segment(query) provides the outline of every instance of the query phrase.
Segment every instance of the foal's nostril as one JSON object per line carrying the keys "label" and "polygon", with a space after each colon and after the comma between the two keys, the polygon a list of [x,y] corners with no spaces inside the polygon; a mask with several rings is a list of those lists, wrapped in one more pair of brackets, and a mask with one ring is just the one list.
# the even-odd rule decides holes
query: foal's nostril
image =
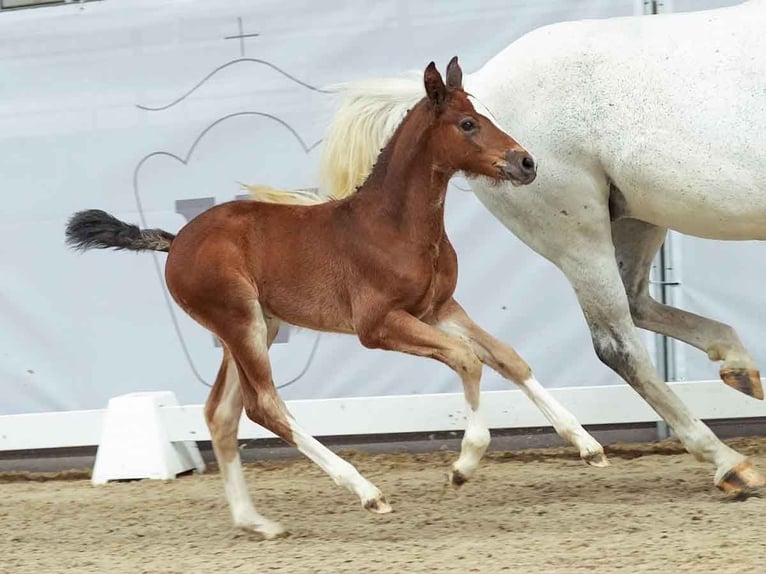
{"label": "foal's nostril", "polygon": [[534,171],[535,167],[535,163],[533,159],[529,156],[524,156],[522,160],[521,161],[521,165],[524,170],[528,172],[530,172]]}

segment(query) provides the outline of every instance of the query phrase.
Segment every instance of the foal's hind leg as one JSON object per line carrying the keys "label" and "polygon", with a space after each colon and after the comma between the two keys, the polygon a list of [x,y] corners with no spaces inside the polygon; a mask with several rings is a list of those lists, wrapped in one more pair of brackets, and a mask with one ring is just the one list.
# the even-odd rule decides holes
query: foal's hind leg
{"label": "foal's hind leg", "polygon": [[382,318],[362,320],[355,326],[360,340],[366,347],[398,351],[414,355],[433,358],[449,366],[461,377],[467,406],[467,422],[459,458],[452,466],[450,481],[454,486],[460,486],[473,474],[490,442],[489,431],[479,412],[480,384],[482,365],[475,353],[460,339],[446,334],[403,311],[394,311]]}
{"label": "foal's hind leg", "polygon": [[486,364],[505,378],[517,384],[546,417],[560,436],[578,448],[581,458],[590,465],[600,467],[608,465],[602,446],[583,428],[574,416],[567,410],[536,380],[526,362],[510,347],[486,332],[471,319],[453,298],[443,306],[436,318],[436,327],[445,332],[461,338],[467,342],[482,362]]}
{"label": "foal's hind leg", "polygon": [[247,320],[238,323],[222,326],[220,334],[234,355],[239,371],[244,409],[250,419],[269,430],[290,444],[296,446],[300,451],[324,470],[338,484],[347,488],[359,497],[364,508],[374,513],[386,513],[392,511],[380,490],[362,476],[355,467],[335,454],[316,440],[298,425],[279,396],[273,383],[267,350],[267,334],[269,327],[257,301],[252,301],[252,312],[247,314]]}
{"label": "foal's hind leg", "polygon": [[636,220],[625,219],[612,223],[612,238],[615,248],[615,255],[629,301],[631,313],[636,326],[683,341],[707,353],[712,361],[723,361],[720,371],[720,376],[726,384],[746,394],[763,400],[763,392],[759,372],[733,328],[722,323],[662,304],[652,299],[649,293],[649,271],[654,257],[661,246],[666,234],[666,229]]}
{"label": "foal's hind leg", "polygon": [[236,364],[229,350],[224,346],[223,360],[215,382],[205,407],[205,417],[211,435],[213,447],[224,483],[224,488],[234,523],[238,527],[257,532],[268,539],[278,536],[285,531],[281,525],[262,516],[256,511],[249,494],[242,469],[238,446],[237,434],[242,408],[242,398]]}

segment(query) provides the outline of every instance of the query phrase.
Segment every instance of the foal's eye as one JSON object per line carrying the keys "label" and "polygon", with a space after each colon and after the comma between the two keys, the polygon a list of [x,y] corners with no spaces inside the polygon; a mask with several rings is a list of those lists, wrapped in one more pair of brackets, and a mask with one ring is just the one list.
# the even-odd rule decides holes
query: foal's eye
{"label": "foal's eye", "polygon": [[476,124],[473,120],[469,119],[464,119],[460,124],[460,128],[465,132],[471,132],[475,130],[476,128]]}

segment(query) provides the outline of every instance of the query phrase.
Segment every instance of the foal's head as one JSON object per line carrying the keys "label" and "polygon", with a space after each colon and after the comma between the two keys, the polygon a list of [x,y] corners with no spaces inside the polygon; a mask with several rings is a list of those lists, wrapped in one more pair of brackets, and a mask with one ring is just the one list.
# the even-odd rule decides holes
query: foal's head
{"label": "foal's head", "polygon": [[424,79],[427,103],[434,117],[431,143],[437,163],[446,170],[462,171],[468,176],[483,175],[495,180],[508,181],[515,185],[530,184],[536,177],[536,165],[530,154],[512,138],[484,116],[477,113],[462,86],[462,71],[455,56],[447,67],[446,86],[433,61],[425,70]]}

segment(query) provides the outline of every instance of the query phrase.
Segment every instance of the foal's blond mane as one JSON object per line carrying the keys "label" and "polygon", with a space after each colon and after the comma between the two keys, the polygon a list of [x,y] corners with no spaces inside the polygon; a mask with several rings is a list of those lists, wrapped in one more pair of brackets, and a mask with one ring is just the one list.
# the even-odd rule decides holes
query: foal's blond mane
{"label": "foal's blond mane", "polygon": [[255,200],[274,203],[311,205],[345,198],[353,194],[364,182],[372,170],[378,156],[409,110],[425,95],[422,80],[405,78],[389,79],[371,79],[335,85],[330,88],[341,95],[340,103],[324,138],[320,167],[320,187],[317,193],[304,190],[285,190],[262,185],[242,185]]}

